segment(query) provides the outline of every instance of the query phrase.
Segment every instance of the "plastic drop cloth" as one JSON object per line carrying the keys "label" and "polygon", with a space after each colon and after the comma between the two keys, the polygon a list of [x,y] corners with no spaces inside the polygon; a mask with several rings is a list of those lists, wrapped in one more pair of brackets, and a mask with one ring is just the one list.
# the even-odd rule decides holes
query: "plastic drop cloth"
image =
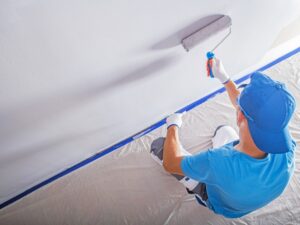
{"label": "plastic drop cloth", "polygon": [[[296,164],[295,173],[289,185],[281,196],[270,204],[248,215],[238,219],[227,219],[208,210],[197,203],[192,196],[188,195],[185,189],[178,181],[163,170],[151,157],[149,153],[149,148],[152,140],[165,134],[165,127],[160,128],[145,136],[50,184],[29,195],[12,205],[0,210],[0,225],[38,224],[49,225],[57,224],[70,225],[83,224],[87,225],[92,224],[135,224],[139,225],[144,224],[154,225],[169,224],[179,225],[184,224],[197,224],[240,225],[251,224],[255,225],[284,224],[300,224],[300,112],[300,53],[278,64],[265,72],[275,79],[285,82],[296,98],[297,104],[296,111],[290,125],[291,132],[298,145],[296,152]],[[180,136],[184,147],[192,153],[210,148],[212,144],[210,140],[217,126],[221,124],[229,124],[236,129],[235,120],[235,113],[225,93],[223,93],[197,107],[185,115],[183,127],[180,131]]]}

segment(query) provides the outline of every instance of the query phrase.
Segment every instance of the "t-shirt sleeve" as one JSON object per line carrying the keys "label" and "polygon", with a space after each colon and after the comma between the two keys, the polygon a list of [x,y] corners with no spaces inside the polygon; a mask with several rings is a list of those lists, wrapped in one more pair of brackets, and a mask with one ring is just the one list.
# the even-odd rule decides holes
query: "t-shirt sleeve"
{"label": "t-shirt sleeve", "polygon": [[201,182],[211,183],[213,176],[212,170],[210,166],[210,159],[209,161],[210,156],[210,152],[209,150],[207,151],[198,153],[198,154],[190,156],[186,156],[182,159],[181,164],[181,168],[185,176]]}

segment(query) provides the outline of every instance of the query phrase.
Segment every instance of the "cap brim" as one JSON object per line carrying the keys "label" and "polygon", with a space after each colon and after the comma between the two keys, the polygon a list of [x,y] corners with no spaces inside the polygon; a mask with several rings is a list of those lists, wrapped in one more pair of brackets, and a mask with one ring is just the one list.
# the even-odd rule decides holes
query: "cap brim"
{"label": "cap brim", "polygon": [[267,153],[271,153],[276,154],[281,153],[285,153],[292,150],[294,147],[293,141],[287,126],[279,132],[267,132],[260,129],[256,126],[254,122],[248,120],[249,129],[254,142],[259,149]]}

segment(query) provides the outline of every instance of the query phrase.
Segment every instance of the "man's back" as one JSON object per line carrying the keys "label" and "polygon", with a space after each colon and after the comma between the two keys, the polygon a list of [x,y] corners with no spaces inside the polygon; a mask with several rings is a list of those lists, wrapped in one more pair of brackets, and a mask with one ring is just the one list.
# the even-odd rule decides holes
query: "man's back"
{"label": "man's back", "polygon": [[200,182],[205,182],[208,196],[208,206],[217,213],[232,218],[242,216],[255,210],[265,205],[280,195],[286,186],[293,172],[294,166],[294,152],[290,152],[283,154],[268,154],[264,159],[256,159],[246,154],[236,150],[233,148],[239,141],[235,141],[219,148],[209,150],[193,156],[188,156],[183,159],[181,163],[181,167],[185,175]]}

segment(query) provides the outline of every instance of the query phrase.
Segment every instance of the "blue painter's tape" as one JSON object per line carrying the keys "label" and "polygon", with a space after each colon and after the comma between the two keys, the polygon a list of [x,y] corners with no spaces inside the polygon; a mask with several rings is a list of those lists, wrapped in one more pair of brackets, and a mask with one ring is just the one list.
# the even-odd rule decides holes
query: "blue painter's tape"
{"label": "blue painter's tape", "polygon": [[[121,141],[114,145],[86,159],[68,168],[61,172],[38,184],[34,186],[14,197],[1,204],[0,205],[0,209],[1,209],[19,200],[25,196],[46,185],[74,171],[86,165],[95,160],[100,158],[113,151],[139,138],[160,127],[165,124],[165,119],[160,120],[160,121],[130,137]],[[188,111],[198,106],[204,102],[218,94],[225,92],[225,88],[223,87],[200,99],[192,103],[177,111],[178,112],[183,112]],[[294,55],[300,51],[300,46],[292,51],[282,56],[262,67],[257,70],[259,71],[263,71],[288,58]],[[242,83],[244,81],[250,78],[251,74],[248,74],[235,81],[236,84]]]}

